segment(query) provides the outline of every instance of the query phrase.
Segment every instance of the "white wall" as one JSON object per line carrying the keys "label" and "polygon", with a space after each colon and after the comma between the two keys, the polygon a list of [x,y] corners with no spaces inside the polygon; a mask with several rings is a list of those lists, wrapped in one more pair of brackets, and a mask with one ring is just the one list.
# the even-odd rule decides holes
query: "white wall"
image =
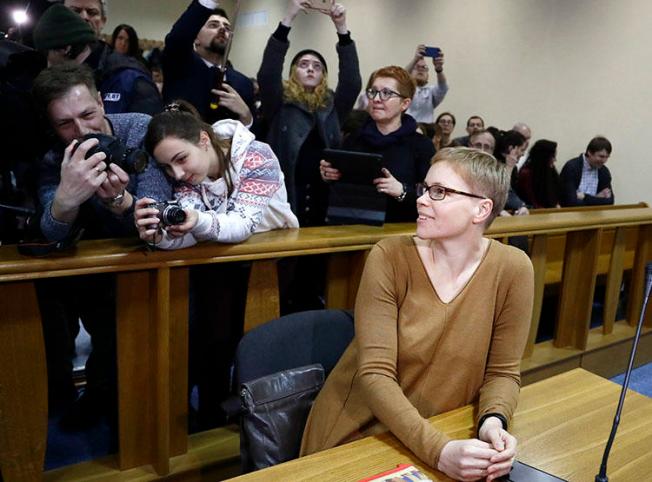
{"label": "white wall", "polygon": [[[534,139],[547,138],[559,142],[558,169],[568,159],[582,152],[592,136],[603,133],[613,142],[614,151],[608,165],[614,178],[614,189],[618,203],[645,201],[652,204],[652,160],[646,140],[652,115],[652,59],[649,36],[652,19],[652,2],[641,0],[357,0],[348,4],[349,27],[358,46],[363,80],[377,67],[392,64],[403,65],[409,61],[417,44],[421,42],[443,48],[446,58],[445,69],[451,89],[440,109],[453,112],[459,121],[454,135],[462,135],[466,118],[472,114],[481,114],[489,124],[506,129],[519,119],[532,125]],[[267,19],[266,23],[238,27],[231,57],[238,69],[250,77],[257,72],[265,42],[285,12],[285,0],[243,0],[241,12],[249,15],[258,11],[255,21]],[[186,1],[110,0],[110,21],[105,30],[109,32],[120,22],[132,24],[142,37],[162,39],[172,23],[187,5]],[[289,59],[300,49],[310,47],[322,52],[329,64],[331,84],[336,82],[335,31],[328,17],[313,13],[299,16],[291,33]],[[230,13],[233,9],[233,0],[223,4]]]}

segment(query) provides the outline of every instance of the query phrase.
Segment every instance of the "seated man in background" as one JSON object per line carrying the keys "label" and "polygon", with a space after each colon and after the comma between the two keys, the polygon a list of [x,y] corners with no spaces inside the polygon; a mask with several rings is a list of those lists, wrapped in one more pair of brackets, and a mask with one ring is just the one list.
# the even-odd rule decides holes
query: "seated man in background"
{"label": "seated man in background", "polygon": [[483,131],[485,128],[484,120],[478,115],[472,115],[467,121],[466,129],[467,135],[455,138],[452,142],[452,146],[466,147],[470,147],[469,138],[472,134],[476,132]]}
{"label": "seated man in background", "polygon": [[96,38],[96,34],[91,25],[71,10],[61,5],[55,4],[45,11],[34,30],[33,37],[35,47],[46,55],[49,65],[54,65],[71,60],[79,64],[83,63],[93,68],[96,87],[101,92],[106,113],[140,112],[150,114],[158,113],[162,108],[161,97],[148,71],[135,59],[113,52],[109,46]]}
{"label": "seated man in background", "polygon": [[[126,148],[137,149],[142,145],[150,117],[139,113],[105,115],[101,97],[96,89],[92,71],[86,66],[68,62],[43,70],[34,81],[33,93],[36,103],[44,112],[59,143],[46,154],[41,164],[38,192],[43,211],[40,224],[43,235],[50,241],[73,243],[79,237],[90,239],[131,236],[136,234],[133,222],[133,208],[136,198],[146,196],[162,201],[171,198],[171,188],[161,171],[153,167],[153,161],[145,156],[146,169],[138,174],[128,174],[123,168],[108,160],[105,152],[91,152],[99,144],[97,139],[82,140],[85,134],[101,134],[112,136]],[[94,421],[98,415],[115,407],[116,368],[115,363],[115,276],[110,274],[38,281],[36,286],[43,320],[52,408],[64,408],[77,397],[72,381],[72,358],[79,317],[91,336],[93,350],[86,364],[87,386],[83,395],[64,420],[70,429],[80,428]]]}
{"label": "seated man in background", "polygon": [[492,133],[487,130],[483,129],[470,134],[469,139],[469,147],[471,147],[493,155],[495,148],[496,141]]}
{"label": "seated man in background", "polygon": [[524,152],[520,158],[517,163],[517,170],[521,168],[525,162],[527,158],[527,150],[529,146],[529,142],[532,135],[530,127],[524,122],[516,122],[511,130],[518,132],[525,137],[526,141]]}
{"label": "seated man in background", "polygon": [[605,165],[612,151],[612,146],[609,140],[601,136],[596,136],[589,143],[584,154],[568,161],[564,166],[560,174],[561,188],[561,206],[568,206],[607,205],[614,204],[614,197],[611,184],[611,175],[609,170]]}
{"label": "seated man in background", "polygon": [[227,62],[222,86],[220,90],[215,90],[220,97],[215,110],[210,105],[215,98],[212,92],[216,86],[216,79],[220,74],[219,70],[226,60],[225,53],[232,34],[232,27],[225,11],[218,7],[218,2],[213,0],[193,0],[186,10],[175,23],[165,39],[162,64],[165,81],[163,87],[163,97],[168,102],[178,99],[184,99],[196,108],[204,121],[210,124],[226,118],[238,120],[249,128],[254,120],[251,112],[255,112],[253,84],[249,78],[237,71]]}

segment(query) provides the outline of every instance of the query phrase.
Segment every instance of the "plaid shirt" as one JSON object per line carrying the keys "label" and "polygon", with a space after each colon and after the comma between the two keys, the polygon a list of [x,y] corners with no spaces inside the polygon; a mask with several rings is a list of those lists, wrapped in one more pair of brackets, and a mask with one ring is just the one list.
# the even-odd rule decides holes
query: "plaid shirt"
{"label": "plaid shirt", "polygon": [[583,164],[581,180],[577,191],[594,196],[597,194],[598,180],[598,169],[591,166],[588,162],[584,154],[582,156],[583,160]]}

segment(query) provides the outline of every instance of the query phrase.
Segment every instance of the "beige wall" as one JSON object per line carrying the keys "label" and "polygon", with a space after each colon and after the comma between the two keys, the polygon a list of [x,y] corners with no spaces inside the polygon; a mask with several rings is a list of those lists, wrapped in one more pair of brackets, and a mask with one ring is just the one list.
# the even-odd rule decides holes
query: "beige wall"
{"label": "beige wall", "polygon": [[[472,114],[481,114],[489,124],[507,128],[520,119],[532,125],[534,139],[547,138],[559,142],[558,169],[568,159],[580,153],[594,134],[605,134],[615,147],[609,164],[614,180],[614,190],[619,203],[645,201],[652,204],[652,161],[645,138],[649,135],[652,116],[652,59],[648,29],[652,23],[652,2],[644,0],[357,0],[348,3],[349,27],[358,46],[364,80],[373,69],[383,65],[408,63],[418,42],[441,47],[446,55],[445,69],[451,89],[440,109],[453,112],[459,120],[455,135],[462,135],[466,118]],[[110,0],[110,21],[105,31],[122,22],[132,24],[142,37],[162,39],[173,21],[186,7],[187,1]],[[260,12],[267,15],[267,24],[238,28],[231,59],[243,73],[255,76],[266,40],[282,16],[286,5],[284,0],[243,0],[242,13]],[[331,70],[330,81],[336,83],[335,31],[328,17],[314,13],[298,17],[290,36],[290,57],[302,48],[311,47],[323,53]],[[234,1],[224,2],[227,11],[232,11]]]}

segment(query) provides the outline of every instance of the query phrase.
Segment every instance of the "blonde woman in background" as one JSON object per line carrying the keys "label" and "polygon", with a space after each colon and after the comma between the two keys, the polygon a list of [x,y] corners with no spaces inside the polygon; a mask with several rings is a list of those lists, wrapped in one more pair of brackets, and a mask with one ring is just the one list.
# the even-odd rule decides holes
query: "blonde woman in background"
{"label": "blonde woman in background", "polygon": [[[355,44],[352,40],[346,24],[346,9],[340,4],[334,2],[329,11],[310,10],[308,3],[297,0],[289,0],[285,16],[267,43],[258,76],[263,117],[270,127],[267,141],[277,155],[284,173],[289,202],[298,219],[301,226],[322,225],[324,221],[327,204],[327,186],[320,178],[319,163],[324,148],[340,147],[341,139],[340,127],[351,111],[361,86],[358,58]],[[339,76],[335,92],[329,88],[327,79],[328,67],[322,55],[314,49],[304,49],[297,53],[291,61],[288,81],[282,81],[283,64],[289,47],[288,35],[295,18],[301,12],[316,12],[328,15],[334,24],[339,40],[336,46],[339,59]]]}

